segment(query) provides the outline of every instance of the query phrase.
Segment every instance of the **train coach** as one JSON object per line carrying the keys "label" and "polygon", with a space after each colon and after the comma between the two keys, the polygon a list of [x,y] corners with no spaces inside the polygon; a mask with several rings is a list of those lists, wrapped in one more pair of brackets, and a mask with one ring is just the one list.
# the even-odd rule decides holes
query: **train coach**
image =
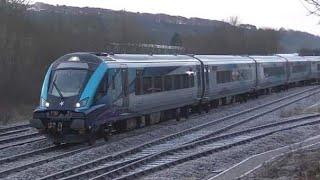
{"label": "train coach", "polygon": [[281,57],[286,59],[287,63],[287,65],[288,71],[287,69],[288,84],[292,84],[298,82],[307,82],[311,77],[311,61],[308,59],[300,56],[292,55],[280,55]]}
{"label": "train coach", "polygon": [[187,118],[191,110],[201,112],[202,108],[208,111],[210,107],[237,101],[240,102],[245,101],[248,97],[270,92],[272,90],[285,88],[292,84],[306,82],[312,79],[319,79],[320,58],[314,57],[302,57],[294,55],[260,56],[196,55],[140,55],[93,53],[74,53],[63,56],[51,64],[44,79],[41,95],[40,105],[34,112],[33,118],[30,122],[31,126],[36,128],[55,144],[80,142],[87,141],[92,145],[99,135],[106,139],[115,131],[122,131],[157,123],[163,120],[173,118],[179,119],[183,116]]}
{"label": "train coach", "polygon": [[311,80],[314,81],[318,81],[320,76],[320,57],[318,56],[305,56],[307,57],[303,57],[310,61],[311,65]]}

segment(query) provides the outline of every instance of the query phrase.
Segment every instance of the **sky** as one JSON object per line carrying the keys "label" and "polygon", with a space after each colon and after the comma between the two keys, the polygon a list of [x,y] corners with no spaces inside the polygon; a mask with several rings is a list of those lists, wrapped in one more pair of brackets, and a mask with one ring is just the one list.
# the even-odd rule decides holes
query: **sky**
{"label": "sky", "polygon": [[304,5],[303,0],[34,0],[31,2],[42,2],[55,5],[65,5],[81,7],[94,7],[117,10],[123,10],[135,12],[162,13],[172,15],[177,15],[187,17],[195,17],[216,20],[226,20],[233,16],[238,16],[241,24],[250,24],[265,28],[273,28],[278,29],[282,27],[286,29],[290,29],[309,32],[313,34],[320,35],[320,17],[310,15]]}

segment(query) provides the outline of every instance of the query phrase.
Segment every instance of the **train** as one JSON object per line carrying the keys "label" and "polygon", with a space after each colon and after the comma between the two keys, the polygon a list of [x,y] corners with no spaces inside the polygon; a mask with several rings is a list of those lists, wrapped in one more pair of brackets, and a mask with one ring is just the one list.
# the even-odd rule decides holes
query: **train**
{"label": "train", "polygon": [[43,134],[56,145],[64,143],[75,143],[88,142],[91,146],[100,137],[107,139],[114,133],[151,125],[170,118],[188,118],[190,111],[199,112],[204,111],[208,112],[210,108],[234,102],[242,102],[251,97],[257,97],[262,94],[267,94],[273,91],[286,89],[297,84],[301,85],[312,82],[317,82],[320,77],[320,56],[300,56],[296,54],[281,54],[266,56],[208,55],[168,55],[114,54],[99,52],[79,52],[65,55],[53,62],[48,69],[43,82],[40,99],[40,105],[34,111],[30,125]]}

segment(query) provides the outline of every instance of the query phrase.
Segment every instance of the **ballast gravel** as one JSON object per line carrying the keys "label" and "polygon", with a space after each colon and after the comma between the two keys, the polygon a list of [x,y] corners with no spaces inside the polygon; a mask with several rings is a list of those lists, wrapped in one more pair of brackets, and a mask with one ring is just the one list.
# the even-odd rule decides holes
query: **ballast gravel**
{"label": "ballast gravel", "polygon": [[[113,154],[155,139],[193,127],[202,123],[208,122],[228,115],[254,107],[279,98],[311,88],[311,86],[303,87],[290,89],[289,91],[271,94],[273,95],[262,96],[255,100],[251,100],[243,104],[235,104],[224,106],[211,110],[209,114],[203,114],[200,116],[194,116],[189,119],[178,122],[172,120],[155,125],[139,129],[125,133],[113,136],[109,142],[102,146],[93,148],[69,157],[53,161],[38,167],[31,168],[9,176],[6,179],[34,179],[38,178],[85,163],[104,156]],[[214,171],[223,169],[236,162],[243,159],[243,156],[253,154],[259,150],[263,152],[269,148],[265,147],[258,143],[256,148],[252,142],[250,147],[248,144],[243,147],[243,154],[239,154],[235,155],[231,153],[227,155],[220,154],[220,161],[207,161],[202,159],[210,159],[208,158],[203,158],[198,162],[208,162],[202,165],[194,166],[202,173],[195,173],[198,171],[191,171],[188,168],[182,173],[170,171],[183,166],[178,166],[174,168],[160,172],[161,176],[155,174],[145,178],[156,177],[161,177],[173,179],[176,177],[185,177],[189,176],[196,178],[201,178],[210,174]],[[272,149],[274,146],[293,143],[292,140],[298,140],[312,136],[320,128],[314,129],[311,127],[306,128],[298,128],[307,132],[301,134],[288,132],[287,135],[277,137],[276,134],[274,138],[268,141],[261,141],[265,144],[270,145],[269,149]],[[20,147],[15,147],[5,150],[1,150],[0,155],[4,153],[6,156],[15,155]],[[277,115],[273,115],[261,117],[260,123],[265,121],[274,120]],[[39,143],[33,143],[25,146],[31,149],[36,149],[40,147]],[[30,158],[26,161],[34,162],[35,158]],[[307,99],[305,105],[311,103]],[[314,99],[318,99],[319,95],[316,95]],[[249,126],[248,125],[243,125],[244,128]],[[212,167],[213,163],[217,166]],[[166,176],[167,172],[171,174]],[[256,126],[253,123],[251,126]],[[219,127],[217,124],[217,130]]]}
{"label": "ballast gravel", "polygon": [[278,133],[272,135],[252,142],[247,144],[235,147],[234,148],[217,153],[201,158],[178,165],[174,167],[157,172],[141,178],[145,180],[156,179],[207,179],[216,175],[220,172],[227,169],[232,166],[253,155],[292,144],[298,142],[302,141],[310,137],[315,136],[320,134],[320,125],[314,126],[308,126],[282,132]]}

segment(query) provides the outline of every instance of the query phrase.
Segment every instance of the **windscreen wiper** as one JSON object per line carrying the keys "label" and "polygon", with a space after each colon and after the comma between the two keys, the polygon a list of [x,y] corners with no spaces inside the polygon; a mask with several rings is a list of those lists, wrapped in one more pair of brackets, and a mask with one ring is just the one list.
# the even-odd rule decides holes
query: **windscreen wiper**
{"label": "windscreen wiper", "polygon": [[55,81],[53,81],[53,85],[56,89],[58,93],[62,100],[64,99],[64,97],[61,92],[57,85],[56,85]]}

